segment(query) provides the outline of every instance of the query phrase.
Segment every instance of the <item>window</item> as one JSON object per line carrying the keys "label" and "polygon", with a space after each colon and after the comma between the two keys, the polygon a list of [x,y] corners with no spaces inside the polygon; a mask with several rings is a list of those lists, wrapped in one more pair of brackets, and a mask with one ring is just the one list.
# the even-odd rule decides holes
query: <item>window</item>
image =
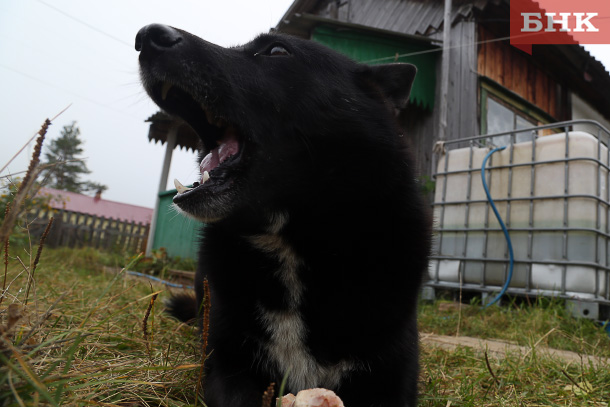
{"label": "window", "polygon": [[[520,130],[551,122],[552,120],[546,114],[527,102],[503,89],[496,85],[492,85],[482,81],[481,86],[481,134],[492,134],[514,130]],[[486,140],[497,146],[509,145],[511,135],[505,135]],[[532,140],[532,134],[529,132],[514,132],[515,137],[514,142],[520,142]]]}
{"label": "window", "polygon": [[[491,134],[514,130],[518,130],[533,127],[538,124],[533,118],[526,116],[514,108],[507,106],[489,94],[487,100],[487,129],[486,134]],[[506,145],[510,144],[510,135],[508,135],[494,138],[493,143],[497,145]],[[515,133],[515,142],[519,142],[531,140],[531,134],[527,133]]]}

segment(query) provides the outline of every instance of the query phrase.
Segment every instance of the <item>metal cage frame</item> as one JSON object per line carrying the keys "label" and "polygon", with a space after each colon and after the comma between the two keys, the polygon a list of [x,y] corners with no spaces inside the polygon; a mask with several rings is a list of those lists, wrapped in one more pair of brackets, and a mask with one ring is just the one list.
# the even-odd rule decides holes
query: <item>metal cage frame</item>
{"label": "metal cage frame", "polygon": [[[500,227],[490,226],[490,204],[484,199],[472,199],[473,175],[477,183],[482,169],[473,167],[473,157],[476,148],[492,146],[501,137],[510,139],[506,149],[510,155],[509,164],[496,166],[490,165],[485,169],[488,174],[503,169],[508,171],[507,193],[505,197],[494,198],[494,202],[506,204],[505,220],[509,232],[520,232],[527,235],[527,258],[515,258],[515,265],[524,265],[527,274],[525,287],[508,287],[507,294],[536,296],[540,295],[574,299],[565,283],[568,267],[573,266],[593,268],[595,272],[595,297],[582,300],[610,306],[610,131],[594,120],[573,120],[523,129],[440,142],[435,146],[436,156],[444,155],[444,167],[441,172],[435,165],[436,195],[432,206],[436,214],[434,248],[431,258],[430,278],[426,285],[435,289],[458,289],[481,292],[485,295],[499,291],[501,287],[486,283],[486,270],[489,264],[504,263],[504,277],[508,272],[508,251],[503,258],[487,256],[490,233],[501,232]],[[535,190],[536,172],[540,165],[562,163],[564,171],[564,193],[559,195],[537,196]],[[570,163],[586,161],[596,166],[596,194],[570,194]],[[536,147],[541,136],[540,132],[557,130],[565,132],[565,156],[557,159],[536,162]],[[537,231],[562,234],[562,258],[543,261],[535,260],[533,255],[534,235]],[[559,227],[542,228],[534,226],[534,205],[541,200],[563,200],[563,225]],[[597,157],[579,157],[570,155],[570,135],[577,131],[574,126],[585,125],[596,130],[596,134],[586,131],[597,139]],[[589,199],[596,202],[595,228],[571,226],[568,218],[570,202],[573,198]],[[533,264],[555,265],[562,268],[561,285],[558,290],[541,290],[531,285]],[[575,232],[595,234],[595,259],[591,261],[569,259],[568,250],[570,234]],[[526,197],[513,197],[513,170],[518,167],[530,167],[530,194]],[[466,199],[459,201],[447,201],[447,187],[452,175],[467,175]],[[511,227],[511,205],[516,202],[529,202],[529,227]],[[513,159],[517,135],[529,134],[531,144],[531,161],[514,163]],[[445,228],[445,213],[448,206],[457,204],[465,206],[464,227]],[[443,239],[448,233],[462,234],[463,247],[460,255],[443,255]],[[452,150],[470,148],[468,168],[449,170],[449,156]],[[454,260],[460,262],[458,271],[459,281],[444,281],[438,276],[442,260]],[[483,250],[480,257],[468,256],[469,233],[484,233]],[[469,262],[483,263],[480,281],[476,283],[464,283],[464,269]],[[472,204],[485,204],[484,226],[472,228],[469,221]],[[603,182],[602,171],[606,174]],[[603,158],[601,152],[607,150]]]}

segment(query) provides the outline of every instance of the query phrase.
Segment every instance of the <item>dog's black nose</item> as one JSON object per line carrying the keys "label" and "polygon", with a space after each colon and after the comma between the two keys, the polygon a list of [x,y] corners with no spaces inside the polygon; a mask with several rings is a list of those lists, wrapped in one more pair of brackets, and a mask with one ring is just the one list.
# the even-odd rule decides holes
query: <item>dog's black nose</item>
{"label": "dog's black nose", "polygon": [[169,26],[158,24],[151,24],[140,29],[136,36],[135,43],[135,47],[136,51],[141,51],[148,47],[154,48],[160,50],[167,48],[170,48],[181,42],[183,38],[181,33],[175,29]]}

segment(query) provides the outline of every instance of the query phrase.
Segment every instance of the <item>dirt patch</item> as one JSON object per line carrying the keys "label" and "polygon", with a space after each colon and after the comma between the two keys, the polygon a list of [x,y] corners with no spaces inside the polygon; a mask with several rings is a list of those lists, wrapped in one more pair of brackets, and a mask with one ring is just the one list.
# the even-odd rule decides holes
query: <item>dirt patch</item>
{"label": "dirt patch", "polygon": [[525,357],[535,351],[537,355],[555,359],[561,359],[568,363],[589,363],[595,366],[610,366],[610,359],[592,356],[569,351],[559,350],[541,346],[522,346],[507,341],[483,339],[463,336],[456,337],[452,336],[446,336],[424,333],[420,333],[420,339],[423,347],[437,347],[449,350],[454,350],[459,347],[468,347],[483,354],[486,350],[490,357],[502,358],[507,354],[516,354]]}

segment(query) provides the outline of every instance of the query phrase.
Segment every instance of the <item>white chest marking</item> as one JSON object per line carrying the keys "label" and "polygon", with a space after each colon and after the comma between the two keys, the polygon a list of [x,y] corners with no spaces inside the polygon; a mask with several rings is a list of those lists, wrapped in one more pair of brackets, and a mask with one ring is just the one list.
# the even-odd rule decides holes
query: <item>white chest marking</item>
{"label": "white chest marking", "polygon": [[302,319],[298,312],[288,311],[277,312],[273,311],[265,311],[261,309],[261,318],[266,327],[271,339],[266,349],[266,362],[272,364],[278,371],[288,373],[288,384],[292,392],[297,392],[301,390],[319,387],[334,389],[338,387],[344,374],[354,369],[354,363],[343,361],[333,366],[321,366],[314,358],[304,344],[304,337],[306,333],[306,329]]}
{"label": "white chest marking", "polygon": [[303,262],[291,246],[279,233],[287,221],[287,216],[283,214],[273,215],[267,233],[249,237],[249,241],[258,249],[278,259],[279,266],[275,274],[284,285],[289,295],[288,309],[281,311],[272,311],[260,306],[259,313],[262,322],[270,336],[270,341],[265,350],[266,355],[261,355],[263,366],[273,367],[281,372],[289,372],[288,381],[289,386],[292,392],[317,387],[336,388],[340,383],[342,376],[347,372],[355,368],[355,363],[343,361],[333,366],[323,366],[318,363],[305,345],[306,327],[300,313],[300,307],[304,290],[298,274]]}

